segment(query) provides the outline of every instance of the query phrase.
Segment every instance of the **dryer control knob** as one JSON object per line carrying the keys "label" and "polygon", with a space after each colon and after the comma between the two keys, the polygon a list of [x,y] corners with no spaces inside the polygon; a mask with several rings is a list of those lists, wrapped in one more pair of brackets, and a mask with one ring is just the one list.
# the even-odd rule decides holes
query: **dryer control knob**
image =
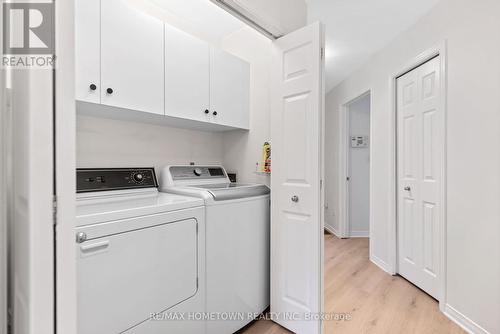
{"label": "dryer control knob", "polygon": [[199,168],[197,168],[193,170],[193,173],[197,176],[201,176],[202,174],[202,170]]}

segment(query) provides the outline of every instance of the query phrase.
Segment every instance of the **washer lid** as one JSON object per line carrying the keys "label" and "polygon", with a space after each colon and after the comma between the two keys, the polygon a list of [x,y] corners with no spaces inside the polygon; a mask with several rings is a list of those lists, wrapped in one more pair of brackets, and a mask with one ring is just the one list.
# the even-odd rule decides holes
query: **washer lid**
{"label": "washer lid", "polygon": [[192,188],[203,189],[211,194],[215,201],[229,200],[266,195],[270,193],[270,189],[266,185],[260,184],[249,184],[227,183],[223,183],[219,184],[208,184],[188,186]]}

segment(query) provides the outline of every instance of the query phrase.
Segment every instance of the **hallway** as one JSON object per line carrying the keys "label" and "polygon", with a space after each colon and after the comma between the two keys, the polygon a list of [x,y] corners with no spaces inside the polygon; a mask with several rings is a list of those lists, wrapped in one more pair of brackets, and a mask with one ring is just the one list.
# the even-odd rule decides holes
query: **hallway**
{"label": "hallway", "polygon": [[[406,333],[425,334],[466,333],[448,319],[440,312],[436,301],[404,279],[398,276],[391,276],[383,271],[369,260],[369,244],[367,238],[362,238],[341,240],[330,234],[325,234],[325,308],[327,312],[348,314],[351,319],[347,321],[333,321],[325,322],[325,333],[354,334],[366,333],[393,334]],[[290,332],[269,321],[260,320],[256,322],[240,333],[248,334],[278,334]]]}

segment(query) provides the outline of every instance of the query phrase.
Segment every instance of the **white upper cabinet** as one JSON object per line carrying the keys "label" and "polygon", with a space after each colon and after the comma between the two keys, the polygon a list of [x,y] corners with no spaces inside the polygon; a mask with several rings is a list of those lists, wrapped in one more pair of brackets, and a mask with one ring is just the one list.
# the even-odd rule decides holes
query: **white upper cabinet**
{"label": "white upper cabinet", "polygon": [[210,47],[207,43],[166,24],[165,29],[165,115],[202,121],[211,121],[210,104],[209,75],[210,63],[209,59]]}
{"label": "white upper cabinet", "polygon": [[100,0],[77,0],[75,3],[75,31],[76,41],[75,45],[76,75],[75,92],[77,100],[95,103],[100,103],[100,8]]}
{"label": "white upper cabinet", "polygon": [[102,0],[101,6],[101,104],[164,115],[164,22],[142,12],[130,5],[128,1],[122,0]]}
{"label": "white upper cabinet", "polygon": [[245,129],[249,129],[249,116],[250,64],[228,53],[218,49],[212,48],[211,55],[210,88],[210,97],[211,111],[215,122],[222,124]]}
{"label": "white upper cabinet", "polygon": [[[248,63],[226,52],[210,47],[208,43],[166,24],[134,7],[133,2],[125,0],[76,0],[76,99],[87,103],[77,104],[79,112],[97,116],[133,119],[147,121],[153,119],[156,123],[184,127],[211,130],[228,130],[236,128],[249,129],[249,92],[250,68]],[[156,115],[166,116],[159,119]]]}

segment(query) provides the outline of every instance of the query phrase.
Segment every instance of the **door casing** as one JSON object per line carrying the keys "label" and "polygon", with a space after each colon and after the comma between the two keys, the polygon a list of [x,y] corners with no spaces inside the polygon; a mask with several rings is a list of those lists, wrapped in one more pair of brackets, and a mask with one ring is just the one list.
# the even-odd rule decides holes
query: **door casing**
{"label": "door casing", "polygon": [[389,233],[388,243],[389,249],[389,267],[390,273],[394,275],[398,274],[398,210],[398,197],[397,186],[398,186],[397,163],[397,78],[429,61],[436,56],[440,56],[440,70],[441,80],[439,89],[441,94],[440,107],[443,113],[443,140],[441,149],[443,153],[443,164],[441,167],[441,197],[442,209],[440,213],[440,222],[438,239],[440,244],[439,266],[440,270],[439,299],[439,306],[441,311],[444,312],[446,301],[446,216],[447,209],[446,194],[447,146],[446,142],[447,136],[447,55],[446,40],[428,49],[407,62],[404,66],[399,67],[389,78],[389,85],[390,99],[392,107],[391,118],[391,131],[392,135],[391,140],[391,183],[390,188]]}

